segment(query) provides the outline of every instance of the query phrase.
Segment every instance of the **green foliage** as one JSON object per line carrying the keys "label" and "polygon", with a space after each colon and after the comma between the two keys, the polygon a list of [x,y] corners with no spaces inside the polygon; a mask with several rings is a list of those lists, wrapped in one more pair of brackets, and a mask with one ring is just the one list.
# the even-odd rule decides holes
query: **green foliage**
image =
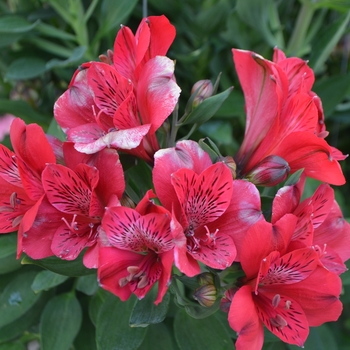
{"label": "green foliage", "polygon": [[[256,51],[267,58],[271,58],[274,46],[284,49],[288,55],[296,55],[309,60],[317,75],[314,90],[322,99],[328,129],[333,135],[329,142],[347,154],[350,147],[350,113],[349,38],[350,0],[294,0],[290,1],[230,0],[214,1],[148,0],[148,15],[165,14],[177,29],[177,37],[169,52],[169,57],[176,60],[176,79],[182,90],[178,114],[186,116],[178,121],[177,139],[184,138],[192,132],[198,140],[209,135],[210,140],[200,142],[214,160],[221,154],[234,154],[244,134],[244,98],[232,62],[231,47]],[[43,349],[109,350],[116,349],[175,349],[234,349],[234,333],[227,324],[227,315],[217,311],[218,303],[210,310],[199,307],[189,295],[190,287],[180,283],[173,295],[168,292],[160,306],[153,305],[156,289],[139,302],[132,297],[126,303],[98,287],[96,270],[84,268],[81,255],[76,261],[64,261],[54,257],[36,261],[27,257],[16,260],[17,233],[0,235],[0,350],[25,349],[29,341],[38,341]],[[27,123],[37,123],[62,140],[64,135],[52,118],[52,106],[67,87],[74,71],[81,63],[98,59],[98,55],[113,47],[114,38],[121,23],[135,30],[142,17],[142,2],[135,0],[32,0],[0,1],[0,115],[12,114],[21,118]],[[325,325],[311,330],[304,349],[345,349],[349,343],[350,317],[350,276],[348,271],[342,275],[344,287],[342,298],[344,309],[342,317],[333,325]],[[122,158],[128,182],[126,192],[136,203],[144,194],[144,189],[152,187],[149,167],[145,162]],[[215,80],[220,75],[217,92],[192,110],[191,89],[196,81],[203,79]],[[350,190],[348,185],[339,190],[335,189],[337,198],[342,204],[343,211],[350,217],[350,206],[347,200]],[[292,349],[270,334],[266,338],[264,349]],[[306,184],[306,193],[310,193],[316,185],[311,181]],[[300,173],[289,178],[288,183],[295,183]],[[344,165],[345,175],[349,178],[350,166]],[[271,197],[264,196],[264,202],[271,206]]]}

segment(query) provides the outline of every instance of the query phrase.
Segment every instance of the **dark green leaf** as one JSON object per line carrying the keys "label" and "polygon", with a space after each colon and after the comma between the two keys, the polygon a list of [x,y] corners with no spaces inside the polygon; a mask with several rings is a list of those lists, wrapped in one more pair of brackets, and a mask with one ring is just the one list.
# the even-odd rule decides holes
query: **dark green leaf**
{"label": "dark green leaf", "polygon": [[63,260],[56,257],[49,257],[44,259],[38,260],[31,259],[30,257],[26,256],[22,259],[21,264],[32,264],[37,265],[53,272],[66,276],[74,277],[83,276],[96,273],[96,269],[89,269],[84,266],[82,262],[83,255],[81,254],[78,258],[72,261]]}
{"label": "dark green leaf", "polygon": [[7,80],[24,80],[33,78],[39,76],[46,71],[46,62],[40,58],[34,57],[21,57],[10,64],[4,77]]}
{"label": "dark green leaf", "polygon": [[173,350],[177,349],[176,343],[172,336],[170,332],[164,323],[160,323],[158,324],[150,325],[148,328],[147,334],[141,345],[140,350]]}
{"label": "dark green leaf", "polygon": [[32,123],[34,122],[42,124],[48,124],[51,118],[44,115],[34,110],[27,102],[20,100],[12,100],[0,99],[0,114],[4,114],[9,113],[14,115],[22,119],[27,123]]}
{"label": "dark green leaf", "polygon": [[57,67],[65,67],[71,65],[77,66],[77,62],[81,62],[83,58],[87,48],[84,46],[77,46],[73,51],[70,57],[65,60],[53,59],[46,63],[46,67],[47,69],[51,69]]}
{"label": "dark green leaf", "polygon": [[110,296],[110,293],[101,288],[100,288],[94,296],[90,299],[89,306],[89,316],[93,324],[94,324],[96,327],[98,314],[102,306],[105,302]]}
{"label": "dark green leaf", "polygon": [[16,258],[16,253],[14,253],[12,254],[7,256],[0,259],[0,273],[1,275],[4,274],[14,271],[20,268],[21,267],[21,263],[19,259],[18,261]]}
{"label": "dark green leaf", "polygon": [[295,185],[299,181],[301,176],[304,171],[304,169],[299,169],[299,170],[292,174],[286,181],[284,185],[285,186],[290,186]]}
{"label": "dark green leaf", "polygon": [[216,95],[210,97],[206,99],[201,103],[182,121],[181,120],[181,125],[192,124],[199,123],[197,124],[202,124],[214,116],[214,115],[232,91],[233,87],[231,87],[226,90]]}
{"label": "dark green leaf", "polygon": [[64,141],[66,140],[66,135],[58,124],[55,118],[52,118],[51,122],[47,131],[47,134],[52,135],[59,139],[59,140]]}
{"label": "dark green leaf", "polygon": [[46,271],[41,271],[36,275],[31,287],[34,292],[37,293],[41,291],[50,289],[58,285],[59,285],[68,279],[68,277],[49,271],[44,270]]}
{"label": "dark green leaf", "polygon": [[0,296],[0,328],[16,320],[28,311],[37,301],[40,297],[40,294],[35,294],[31,289],[31,285],[37,272],[34,271],[25,271],[27,272],[18,275],[7,285],[3,292]]}
{"label": "dark green leaf", "polygon": [[135,300],[134,296],[130,298],[125,302],[120,301],[116,296],[111,295],[102,306],[98,315],[96,327],[96,334],[97,350],[135,350],[139,348],[146,334],[147,328],[139,327],[135,327],[133,328],[129,326],[129,319]]}
{"label": "dark green leaf", "polygon": [[314,70],[317,73],[322,69],[324,64],[339,41],[344,34],[350,19],[350,10],[348,13],[341,16],[334,22],[329,25],[324,27],[319,33],[315,39],[311,53],[310,57],[309,64]]}
{"label": "dark green leaf", "polygon": [[32,23],[29,22],[23,18],[19,16],[15,16],[11,15],[12,16],[8,16],[0,18],[0,32],[2,37],[4,34],[15,33],[22,33],[27,32],[31,30],[36,27],[39,23],[39,21]]}
{"label": "dark green leaf", "polygon": [[55,297],[48,302],[42,314],[40,322],[41,346],[41,350],[65,350],[69,349],[80,328],[82,320],[82,311],[79,303],[74,294],[70,293],[62,294]]}
{"label": "dark green leaf", "polygon": [[92,274],[90,275],[84,276],[80,276],[77,280],[76,289],[86,294],[87,295],[91,295],[95,294],[99,287],[96,274]]}
{"label": "dark green leaf", "polygon": [[181,350],[200,350],[204,349],[217,350],[230,350],[234,349],[233,342],[228,333],[217,318],[213,315],[203,319],[195,319],[191,317],[183,310],[179,310],[176,316],[175,315],[174,328],[175,336],[177,343]]}
{"label": "dark green leaf", "polygon": [[132,311],[130,318],[129,323],[131,327],[144,327],[150,324],[154,324],[162,322],[165,318],[168,310],[170,298],[169,292],[164,296],[162,301],[157,307],[154,303],[156,296],[157,288],[152,288],[143,299],[137,301]]}
{"label": "dark green leaf", "polygon": [[52,293],[41,293],[40,298],[34,303],[30,309],[19,318],[15,320],[11,323],[1,328],[0,329],[0,343],[8,341],[16,338],[29,329],[29,327],[38,322],[42,311],[51,294]]}
{"label": "dark green leaf", "polygon": [[1,259],[8,256],[14,254],[12,253],[16,253],[17,247],[17,234],[14,232],[9,234],[1,235],[0,238],[0,259]]}

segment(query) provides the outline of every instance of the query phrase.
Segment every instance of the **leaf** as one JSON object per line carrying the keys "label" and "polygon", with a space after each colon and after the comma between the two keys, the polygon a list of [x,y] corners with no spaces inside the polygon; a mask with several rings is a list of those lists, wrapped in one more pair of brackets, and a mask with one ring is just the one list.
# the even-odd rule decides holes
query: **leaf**
{"label": "leaf", "polygon": [[138,1],[136,0],[120,0],[116,2],[115,0],[103,0],[101,7],[101,15],[99,20],[100,24],[99,29],[94,39],[95,43],[96,42],[107,33],[113,29],[120,25],[125,21],[132,11],[136,5]]}
{"label": "leaf", "polygon": [[180,125],[193,124],[197,123],[202,124],[204,123],[212,117],[213,117],[223,103],[232,91],[233,87],[230,87],[225,91],[210,97],[206,99],[195,108],[190,114],[180,121]]}
{"label": "leaf", "polygon": [[80,328],[82,320],[82,311],[79,302],[73,293],[67,293],[56,296],[48,302],[41,316],[40,324],[41,344],[41,350],[66,350],[70,348]]}
{"label": "leaf", "polygon": [[47,116],[43,115],[32,108],[27,102],[20,100],[12,100],[0,99],[0,114],[5,114],[7,113],[12,114],[24,120],[27,124],[35,122],[41,125],[46,124],[47,126],[49,118]]}
{"label": "leaf", "polygon": [[87,295],[94,295],[98,289],[99,287],[96,274],[93,274],[85,276],[81,276],[77,279],[76,290],[82,292]]}
{"label": "leaf", "polygon": [[46,63],[46,69],[50,69],[58,67],[65,67],[71,65],[76,65],[78,61],[79,62],[83,60],[84,55],[87,49],[85,46],[77,46],[73,51],[70,57],[69,56],[66,60],[52,59]]}
{"label": "leaf", "polygon": [[170,331],[164,323],[155,324],[149,325],[146,336],[143,341],[141,345],[140,349],[145,350],[173,350],[178,349],[176,345],[175,340],[171,335]]}
{"label": "leaf", "polygon": [[120,301],[116,296],[111,295],[102,306],[98,314],[96,328],[96,334],[97,350],[135,350],[139,348],[146,334],[147,328],[139,327],[130,327],[128,322],[135,299],[133,296],[125,302]]}
{"label": "leaf", "polygon": [[41,293],[40,298],[34,303],[30,309],[19,318],[8,324],[0,329],[0,343],[9,341],[16,338],[29,329],[32,325],[37,323],[39,321],[41,313],[43,309],[51,294],[52,293]]}
{"label": "leaf", "polygon": [[27,32],[31,30],[37,26],[40,22],[41,21],[37,21],[33,23],[31,23],[24,19],[23,17],[10,15],[5,17],[0,18],[0,33],[2,34],[17,33],[22,33]]}
{"label": "leaf", "polygon": [[304,169],[300,169],[291,175],[289,177],[286,181],[284,185],[285,186],[290,186],[294,185],[299,181],[301,176],[304,171]]}
{"label": "leaf", "polygon": [[31,289],[31,285],[36,273],[35,271],[26,271],[26,273],[22,273],[16,276],[6,287],[3,292],[0,296],[0,328],[18,319],[30,309],[37,301],[40,297],[40,293],[36,295]]}
{"label": "leaf", "polygon": [[36,26],[36,30],[40,32],[43,36],[47,36],[59,39],[75,41],[76,40],[75,36],[71,34],[57,28],[46,23],[41,22]]}
{"label": "leaf", "polygon": [[36,275],[31,287],[34,292],[37,293],[44,290],[48,290],[56,286],[61,284],[67,280],[69,276],[65,276],[49,271],[44,270],[46,271],[41,271]]}
{"label": "leaf", "polygon": [[97,322],[97,318],[100,310],[102,306],[105,302],[110,296],[111,294],[103,289],[101,287],[94,296],[90,299],[88,311],[89,311],[89,315],[90,319],[95,326],[96,326]]}
{"label": "leaf", "polygon": [[348,13],[341,16],[336,21],[329,25],[323,28],[319,33],[315,39],[311,53],[310,57],[309,64],[314,70],[316,74],[321,71],[324,64],[329,57],[331,53],[340,39],[343,35],[346,29],[350,19],[350,10]]}
{"label": "leaf", "polygon": [[164,296],[162,301],[157,307],[154,303],[156,296],[156,289],[152,288],[143,299],[137,300],[130,317],[129,323],[131,327],[145,327],[151,324],[156,324],[162,322],[165,318],[168,310],[170,298],[169,292]]}
{"label": "leaf", "polygon": [[203,319],[193,319],[183,310],[179,310],[175,316],[174,325],[174,332],[177,343],[181,350],[200,350],[204,349],[217,350],[230,350],[234,349],[233,342],[228,333],[217,318],[213,315]]}
{"label": "leaf", "polygon": [[0,259],[1,259],[8,256],[14,254],[12,253],[16,253],[17,247],[17,235],[14,231],[13,233],[2,235],[0,237]]}
{"label": "leaf", "polygon": [[331,116],[335,109],[338,104],[342,102],[346,95],[350,84],[350,73],[345,74],[341,74],[333,75],[322,80],[316,81],[313,87],[313,91],[314,91],[318,94],[322,101],[323,110],[326,117]]}
{"label": "leaf", "polygon": [[16,270],[20,268],[21,266],[20,260],[17,260],[16,257],[16,253],[13,253],[9,255],[0,259],[0,275],[15,271]]}
{"label": "leaf", "polygon": [[64,141],[66,140],[66,136],[62,129],[58,124],[55,118],[52,118],[49,127],[47,131],[47,134],[54,136],[59,139],[59,140]]}
{"label": "leaf", "polygon": [[84,266],[82,262],[83,255],[81,254],[78,258],[72,261],[63,260],[56,257],[49,257],[44,259],[38,260],[34,260],[27,256],[24,257],[21,262],[23,265],[28,264],[33,264],[39,266],[56,273],[66,276],[74,277],[83,276],[95,273],[96,269],[89,269]]}
{"label": "leaf", "polygon": [[23,80],[30,79],[36,77],[40,75],[46,71],[46,62],[40,58],[34,57],[21,57],[10,64],[4,77],[7,80]]}

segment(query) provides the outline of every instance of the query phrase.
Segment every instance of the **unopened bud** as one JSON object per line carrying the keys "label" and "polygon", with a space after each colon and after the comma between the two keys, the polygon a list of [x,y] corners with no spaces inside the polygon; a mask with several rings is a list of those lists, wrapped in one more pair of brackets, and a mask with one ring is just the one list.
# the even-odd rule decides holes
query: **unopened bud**
{"label": "unopened bud", "polygon": [[211,96],[212,96],[213,90],[213,86],[210,80],[200,80],[193,85],[191,92],[192,96],[194,94],[196,95],[193,101],[193,107],[196,107],[201,103],[207,98]]}
{"label": "unopened bud", "polygon": [[101,54],[99,57],[100,61],[107,64],[112,65],[113,65],[113,55],[114,55],[113,51],[109,49],[108,51],[107,49],[107,55]]}
{"label": "unopened bud", "polygon": [[237,167],[235,162],[233,158],[234,157],[228,156],[224,157],[221,157],[217,160],[221,162],[222,162],[230,169],[232,176],[233,179],[237,178],[236,177],[236,169]]}
{"label": "unopened bud", "polygon": [[200,305],[206,307],[210,307],[215,303],[217,296],[217,291],[214,284],[206,284],[197,289],[194,293],[193,296],[194,299],[197,300]]}
{"label": "unopened bud", "polygon": [[290,169],[288,162],[284,159],[278,156],[270,155],[263,159],[246,177],[250,181],[256,185],[269,186],[274,186],[280,183],[285,180],[288,176]]}
{"label": "unopened bud", "polygon": [[214,277],[211,273],[207,272],[205,272],[197,276],[198,284],[201,286],[205,285],[214,284]]}
{"label": "unopened bud", "polygon": [[238,290],[237,286],[232,288],[228,289],[225,293],[223,298],[221,299],[220,304],[220,309],[224,312],[228,313],[231,305],[232,300],[235,294]]}

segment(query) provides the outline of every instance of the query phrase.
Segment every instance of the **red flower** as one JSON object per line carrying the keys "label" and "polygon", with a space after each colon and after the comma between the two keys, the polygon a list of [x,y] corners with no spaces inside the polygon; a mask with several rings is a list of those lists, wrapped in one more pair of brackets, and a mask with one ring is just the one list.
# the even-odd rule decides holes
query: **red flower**
{"label": "red flower", "polygon": [[296,244],[314,248],[319,254],[320,261],[324,267],[333,272],[339,274],[345,272],[347,269],[344,262],[350,258],[350,224],[345,220],[337,203],[334,198],[334,190],[327,184],[320,185],[313,195],[300,203],[303,187],[303,180],[292,186],[287,186],[280,189],[274,199],[272,211],[272,224],[287,213],[293,213],[298,219],[295,230],[292,237],[292,241]]}
{"label": "red flower", "polygon": [[254,185],[244,181],[233,181],[229,168],[223,163],[212,164],[208,155],[194,141],[182,141],[174,148],[160,150],[155,155],[155,164],[153,172],[153,180],[157,195],[161,202],[168,210],[172,210],[184,230],[187,240],[186,246],[175,246],[175,264],[182,272],[189,276],[193,276],[199,273],[200,269],[197,260],[213,268],[224,269],[229,266],[237,257],[236,245],[240,246],[246,230],[257,221],[261,219],[260,202],[259,195]]}
{"label": "red flower", "polygon": [[[322,109],[318,97],[310,90],[314,79],[311,69],[301,59],[283,59],[281,51],[275,55],[276,63],[266,60],[262,57],[252,52],[233,49],[233,55],[235,64],[245,97],[247,118],[245,136],[242,145],[235,158],[239,176],[243,177],[252,172],[267,156],[279,156],[288,162],[292,174],[303,167],[307,176],[323,181],[338,185],[344,184],[345,180],[338,162],[345,158],[339,151],[328,145],[323,138],[326,134],[320,126],[323,122],[322,115]],[[250,76],[254,76],[253,81]]]}
{"label": "red flower", "polygon": [[66,260],[74,260],[84,248],[88,248],[84,255],[84,265],[90,268],[97,268],[98,250],[97,240],[101,229],[101,223],[105,210],[105,205],[118,205],[124,190],[124,177],[118,154],[115,150],[106,149],[93,156],[88,156],[78,153],[72,148],[72,144],[65,144],[64,148],[65,154],[66,166],[57,164],[48,164],[42,174],[42,182],[46,197],[40,206],[33,225],[25,234],[23,241],[23,250],[34,259],[40,259],[54,254],[59,257]]}
{"label": "red flower", "polygon": [[158,281],[158,294],[155,304],[161,302],[170,281],[172,265],[174,258],[174,251],[175,241],[183,237],[183,230],[173,219],[170,213],[165,208],[152,204],[151,199],[155,197],[152,191],[148,192],[135,209],[120,206],[108,208],[103,220],[103,227],[106,233],[108,242],[102,239],[100,253],[98,272],[99,281],[102,287],[118,296],[125,302],[133,292],[140,299],[144,297],[154,284]]}
{"label": "red flower", "polygon": [[[55,119],[67,134],[68,140],[75,143],[75,147],[78,151],[89,154],[95,153],[106,147],[121,149],[152,162],[153,154],[159,147],[155,133],[175,107],[180,93],[180,89],[174,80],[174,62],[165,56],[168,47],[173,40],[172,30],[173,26],[163,17],[151,17],[148,21],[144,20],[141,24],[135,39],[129,28],[123,26],[116,39],[114,56],[114,64],[99,62],[92,62],[83,64],[73,77],[68,90],[57,100],[54,109]],[[166,35],[171,35],[163,44],[159,40]],[[159,35],[161,28],[166,23],[163,34]]]}
{"label": "red flower", "polygon": [[337,320],[343,308],[339,299],[341,289],[341,281],[339,277],[320,266],[317,252],[311,248],[302,248],[290,251],[287,250],[297,219],[294,215],[288,214],[278,221],[274,226],[266,222],[261,221],[248,230],[246,237],[242,245],[241,263],[246,276],[241,282],[241,287],[233,296],[228,316],[230,325],[238,334],[236,349],[261,349],[263,344],[263,325],[283,341],[292,344],[303,346],[309,332],[309,326],[318,326],[325,322]]}
{"label": "red flower", "polygon": [[9,150],[0,144],[0,178],[1,190],[0,194],[1,208],[0,213],[1,223],[0,230],[4,233],[10,232],[18,230],[18,240],[17,251],[19,256],[22,250],[22,241],[26,231],[31,227],[35,218],[38,209],[44,197],[44,192],[41,181],[41,174],[47,163],[55,163],[56,159],[52,149],[41,127],[35,124],[26,125],[21,119],[16,118],[11,125],[10,135],[14,153]]}

